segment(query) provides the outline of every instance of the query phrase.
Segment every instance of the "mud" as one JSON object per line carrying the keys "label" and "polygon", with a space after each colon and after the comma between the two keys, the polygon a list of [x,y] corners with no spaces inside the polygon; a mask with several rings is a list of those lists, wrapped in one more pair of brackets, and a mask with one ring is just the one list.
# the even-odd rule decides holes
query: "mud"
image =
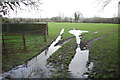
{"label": "mud", "polygon": [[[71,74],[75,74],[75,76],[74,75],[73,75],[72,79],[73,77],[78,76],[76,77],[78,78],[82,77],[83,79],[83,74],[88,71],[92,71],[91,70],[93,66],[93,64],[94,63],[88,61],[89,51],[90,50],[88,50],[92,43],[93,42],[96,40],[98,40],[102,38],[97,38],[93,40],[87,42],[83,42],[81,41],[81,37],[83,37],[83,36],[91,34],[92,33],[87,33],[82,35],[76,36],[78,37],[74,36],[73,36],[69,38],[62,40],[61,41],[62,35],[64,32],[64,30],[62,29],[59,35],[56,40],[52,40],[52,42],[44,49],[38,54],[36,55],[32,58],[26,61],[25,60],[25,64],[18,66],[7,72],[3,73],[2,77],[7,77],[9,76],[11,78],[50,78],[50,77],[52,74],[50,70],[54,70],[54,68],[48,65],[47,64],[47,59],[57,50],[65,43],[70,40],[74,38],[76,38],[77,47],[76,50],[76,55],[78,55],[73,57],[76,59],[75,61],[74,59],[73,62],[71,62],[71,66],[72,66],[74,67],[68,70],[72,72],[73,73]],[[78,65],[74,64],[76,61],[77,63],[77,59],[82,57],[80,58],[84,60],[80,60],[84,62],[80,62],[83,63]],[[81,71],[79,70],[76,70],[78,69],[80,65],[82,65],[81,67],[82,73],[79,73]],[[75,66],[77,67],[75,72],[74,71]],[[84,77],[88,77],[88,75],[84,75]],[[79,56],[80,55],[86,56],[84,57],[83,57]],[[89,62],[89,64],[87,63]],[[77,71],[78,71],[79,71],[78,73]],[[80,53],[82,54],[79,54]],[[78,58],[76,58],[77,57],[78,57]]]}
{"label": "mud", "polygon": [[80,33],[87,32],[89,31],[74,30],[76,29],[73,30],[70,30],[69,33],[73,34],[76,38],[77,48],[76,49],[76,53],[71,61],[69,65],[69,70],[71,74],[71,77],[74,78],[87,78],[87,75],[84,75],[84,73],[88,72],[88,68],[86,66],[88,61],[89,51],[90,50],[84,50],[82,51],[80,47],[81,39],[83,37],[79,36],[82,34]]}
{"label": "mud", "polygon": [[61,41],[62,34],[64,33],[64,29],[62,29],[59,35],[55,41],[52,41],[50,45],[47,45],[50,47],[48,47],[44,50],[43,51],[43,52],[37,55],[33,58],[28,60],[29,61],[25,61],[25,64],[20,65],[14,68],[9,71],[2,74],[2,77],[5,78],[9,77],[10,78],[49,78],[52,74],[50,70],[51,70],[55,69],[51,67],[52,66],[47,65],[47,59],[57,50],[62,46],[59,45],[55,46],[56,42],[57,44],[60,39]]}

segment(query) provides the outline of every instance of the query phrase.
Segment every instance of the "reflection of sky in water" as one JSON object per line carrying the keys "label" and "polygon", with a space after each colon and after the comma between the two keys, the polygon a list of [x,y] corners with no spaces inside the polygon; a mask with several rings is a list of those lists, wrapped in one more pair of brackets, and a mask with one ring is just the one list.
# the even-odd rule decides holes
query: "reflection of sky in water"
{"label": "reflection of sky in water", "polygon": [[64,32],[64,29],[62,29],[59,35],[56,40],[52,43],[48,49],[49,50],[46,50],[44,51],[34,58],[32,60],[28,61],[27,67],[26,68],[25,64],[18,66],[15,68],[14,68],[11,70],[7,72],[3,73],[3,77],[7,76],[8,75],[12,78],[49,78],[51,74],[49,70],[54,69],[52,68],[48,65],[47,64],[47,59],[57,50],[62,46],[57,45],[59,46],[55,46],[56,42],[57,44],[58,42],[61,38],[61,36]]}
{"label": "reflection of sky in water", "polygon": [[75,54],[73,59],[71,61],[69,65],[69,70],[71,74],[72,72],[72,77],[77,78],[86,78],[82,75],[89,70],[87,68],[86,66],[88,59],[89,54],[89,50],[87,50],[81,51],[79,44],[80,44],[81,40],[79,36],[80,35],[82,34],[80,33],[87,32],[89,31],[74,30],[76,29],[72,30],[71,30],[68,32],[76,36],[76,42],[78,45],[76,50],[76,54]]}
{"label": "reflection of sky in water", "polygon": [[89,50],[87,50],[81,51],[80,46],[78,46],[76,50],[76,54],[75,54],[73,59],[72,60],[69,65],[69,71],[71,71],[71,72],[73,76],[73,77],[78,78],[85,78],[82,76],[86,71],[87,73],[87,67],[86,66],[88,59],[89,54]]}
{"label": "reflection of sky in water", "polygon": [[89,31],[76,30],[74,29],[75,30],[70,30],[69,33],[73,34],[76,38],[77,45],[78,44],[80,44],[81,39],[79,38],[82,38],[78,36],[82,34],[80,33],[87,32]]}
{"label": "reflection of sky in water", "polygon": [[[56,51],[61,47],[60,45],[56,46],[55,47],[56,42],[57,44],[61,38],[62,34],[64,33],[64,29],[62,29],[59,35],[55,41],[50,45],[50,47],[34,58],[32,60],[28,61],[27,67],[25,67],[25,64],[18,66],[15,68],[7,72],[3,73],[3,77],[8,76],[6,75],[10,75],[13,78],[49,78],[51,74],[50,70],[54,69],[52,68],[48,65],[47,64],[47,59]],[[80,44],[81,40],[79,36],[80,35],[82,34],[80,33],[87,32],[89,31],[74,30],[76,29],[72,30],[71,30],[68,32],[76,36],[76,42],[78,45],[76,50],[76,54],[75,54],[73,59],[72,59],[70,64],[69,65],[69,71],[71,71],[73,79],[74,78],[85,78],[82,75],[86,72],[88,71],[86,66],[88,59],[89,54],[89,50],[87,50],[81,51],[79,44]]]}
{"label": "reflection of sky in water", "polygon": [[60,39],[61,41],[61,37],[63,36],[60,36],[64,33],[64,29],[62,29],[58,37],[57,38],[51,45],[48,49],[47,55],[48,59],[51,54],[52,56],[52,52],[53,53],[61,47],[62,46],[57,45],[59,46],[55,46],[55,44],[59,42]]}

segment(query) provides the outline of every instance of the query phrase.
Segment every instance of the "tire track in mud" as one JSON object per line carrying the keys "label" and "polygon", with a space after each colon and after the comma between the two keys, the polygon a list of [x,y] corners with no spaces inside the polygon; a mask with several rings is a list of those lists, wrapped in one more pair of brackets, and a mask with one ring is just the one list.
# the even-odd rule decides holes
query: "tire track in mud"
{"label": "tire track in mud", "polygon": [[[90,48],[92,43],[97,40],[99,40],[108,35],[110,35],[108,34],[106,35],[104,35],[100,37],[95,38],[91,40],[89,40],[85,42],[82,41],[80,44],[80,46],[81,50],[85,50]],[[66,41],[76,38],[77,37],[73,36],[68,38],[67,39],[61,40],[56,44],[57,45],[55,46],[60,45]],[[88,60],[87,65],[86,65],[89,71],[91,71],[91,70],[90,66],[93,65],[93,62]],[[81,37],[91,34],[95,34],[97,32],[94,32],[90,33],[84,34],[79,37]],[[89,73],[84,73],[87,74],[91,74]],[[59,62],[59,61],[58,60],[58,62]],[[89,77],[89,76],[88,75],[88,77]]]}
{"label": "tire track in mud", "polygon": [[[63,45],[63,48],[65,49],[61,49],[59,50],[55,53],[48,59],[48,63],[52,65],[52,66],[56,68],[56,70],[54,71],[55,70],[51,71],[56,73],[53,74],[55,75],[51,77],[55,77],[60,78],[58,77],[66,78],[64,77],[70,78],[71,73],[70,75],[68,69],[70,68],[68,67],[76,52],[75,51],[77,47],[78,49],[77,45],[79,45],[80,46],[79,42],[76,42],[79,44],[75,44],[77,43],[74,41],[71,42],[70,40],[67,44],[66,42],[67,45]],[[74,36],[70,37],[66,39],[59,41],[56,45],[56,46],[61,44],[65,42],[63,41],[67,41],[75,38],[77,37]],[[80,36],[77,38],[81,38],[79,37],[84,36],[89,34],[91,33],[86,33],[88,34],[84,34]],[[66,47],[70,46],[69,47],[69,48]],[[78,41],[80,40],[76,40]]]}

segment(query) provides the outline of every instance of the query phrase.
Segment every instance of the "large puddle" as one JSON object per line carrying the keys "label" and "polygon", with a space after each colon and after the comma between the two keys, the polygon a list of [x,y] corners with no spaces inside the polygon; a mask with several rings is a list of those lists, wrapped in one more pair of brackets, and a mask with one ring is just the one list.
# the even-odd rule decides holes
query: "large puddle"
{"label": "large puddle", "polygon": [[64,33],[64,29],[62,29],[59,35],[55,41],[49,46],[51,47],[47,47],[49,48],[45,50],[37,56],[33,58],[33,59],[29,61],[25,64],[18,66],[15,68],[14,68],[11,70],[2,74],[3,79],[4,78],[6,77],[15,78],[48,78],[53,74],[49,71],[53,69],[53,68],[48,65],[47,64],[47,59],[57,50],[62,46],[59,45],[55,46],[55,44],[59,42],[59,39],[60,41],[63,33]]}
{"label": "large puddle", "polygon": [[70,30],[69,33],[73,34],[76,38],[77,47],[76,52],[76,53],[71,61],[69,65],[69,70],[72,78],[86,78],[89,76],[84,74],[84,73],[88,72],[91,67],[93,67],[93,66],[91,63],[88,67],[87,64],[88,64],[89,50],[81,50],[80,47],[81,37],[78,37],[82,34],[80,33],[87,32],[89,31],[74,30],[76,29],[72,30]]}

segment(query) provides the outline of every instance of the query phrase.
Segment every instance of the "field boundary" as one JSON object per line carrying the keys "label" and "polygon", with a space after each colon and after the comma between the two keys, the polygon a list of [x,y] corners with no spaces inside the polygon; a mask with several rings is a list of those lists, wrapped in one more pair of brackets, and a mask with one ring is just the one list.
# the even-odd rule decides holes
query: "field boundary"
{"label": "field boundary", "polygon": [[[2,47],[3,45],[2,49],[4,53],[5,50],[5,52],[10,50],[7,48],[7,45],[6,40],[8,42],[13,40],[13,43],[10,42],[9,45],[21,45],[22,47],[21,46],[22,50],[27,51],[27,46],[28,48],[27,43],[28,42],[29,42],[29,43],[34,41],[35,40],[37,39],[33,38],[33,40],[27,41],[26,39],[29,39],[25,36],[32,36],[36,35],[40,36],[44,36],[43,39],[44,37],[44,42],[48,41],[47,40],[47,37],[46,36],[48,35],[48,31],[46,28],[45,32],[41,33],[41,30],[30,31],[26,33],[12,33],[8,34],[8,33],[0,35],[2,36],[2,40],[1,38],[0,41],[2,41]],[[20,37],[14,38],[15,37],[18,36]],[[17,41],[20,40],[20,43]],[[9,38],[9,37],[13,37],[13,38]]]}

